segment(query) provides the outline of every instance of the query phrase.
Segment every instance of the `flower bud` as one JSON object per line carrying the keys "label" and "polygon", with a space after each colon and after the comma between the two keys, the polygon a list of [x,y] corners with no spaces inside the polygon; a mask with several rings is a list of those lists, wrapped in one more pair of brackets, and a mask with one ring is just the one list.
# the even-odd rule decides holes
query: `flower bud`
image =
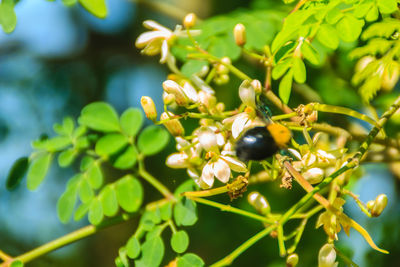
{"label": "flower bud", "polygon": [[258,192],[251,192],[248,196],[248,200],[249,204],[253,206],[258,212],[264,215],[269,214],[270,212],[270,206],[268,202],[265,197]]}
{"label": "flower bud", "polygon": [[375,204],[375,201],[373,200],[369,200],[366,204],[367,209],[368,209],[370,212]]}
{"label": "flower bud", "polygon": [[318,257],[318,267],[336,267],[337,265],[336,261],[335,263],[336,257],[336,252],[334,248],[334,245],[332,244],[327,243],[320,249]]}
{"label": "flower bud", "polygon": [[251,85],[254,88],[255,92],[257,95],[262,93],[262,85],[260,81],[256,79],[254,80],[252,80]]}
{"label": "flower bud", "polygon": [[220,102],[216,104],[216,108],[218,112],[223,112],[225,109],[225,104],[222,102]]}
{"label": "flower bud", "polygon": [[248,106],[254,107],[256,106],[255,101],[255,90],[254,88],[248,80],[244,80],[246,81],[243,81],[239,88],[239,96],[243,103]]}
{"label": "flower bud", "polygon": [[382,89],[387,91],[391,91],[396,84],[399,78],[399,67],[397,64],[393,63],[392,63],[387,67],[384,69],[382,76],[381,85]]}
{"label": "flower bud", "polygon": [[224,75],[222,74],[227,74],[229,73],[229,69],[223,64],[217,64],[216,69],[217,74]]}
{"label": "flower bud", "polygon": [[229,75],[227,74],[220,74],[222,75],[218,75],[214,78],[214,82],[218,85],[223,85],[229,82]]}
{"label": "flower bud", "polygon": [[157,118],[157,113],[155,105],[153,101],[150,97],[146,96],[142,96],[141,101],[141,105],[144,111],[147,118],[153,121],[155,121]]}
{"label": "flower bud", "polygon": [[382,213],[386,206],[388,201],[386,194],[381,194],[377,196],[374,202],[375,202],[370,212],[371,212],[371,216],[376,217],[380,215]]}
{"label": "flower bud", "polygon": [[199,142],[203,148],[203,149],[207,151],[214,150],[218,147],[217,141],[217,137],[215,133],[210,128],[206,127],[201,127],[198,133]]}
{"label": "flower bud", "polygon": [[188,161],[188,156],[186,153],[182,152],[180,153],[174,153],[168,156],[166,160],[166,165],[171,168],[185,168],[189,167]]}
{"label": "flower bud", "polygon": [[184,17],[183,24],[185,27],[185,28],[189,29],[187,28],[192,28],[196,23],[196,19],[197,19],[196,15],[194,13],[190,13],[188,14]]}
{"label": "flower bud", "polygon": [[355,67],[355,71],[358,72],[360,72],[366,68],[372,61],[376,60],[376,58],[372,56],[364,56],[366,57],[362,57],[357,63]]}
{"label": "flower bud", "polygon": [[183,86],[183,90],[186,96],[194,103],[198,101],[198,95],[196,90],[189,82],[185,82]]}
{"label": "flower bud", "polygon": [[314,184],[321,182],[324,176],[324,171],[320,168],[312,168],[310,169],[309,169],[301,175],[303,175],[303,176],[309,183]]}
{"label": "flower bud", "polygon": [[295,253],[293,253],[289,255],[288,256],[286,260],[286,266],[289,267],[294,267],[298,264],[299,258],[299,256]]}
{"label": "flower bud", "polygon": [[214,108],[217,102],[216,97],[211,94],[207,93],[203,91],[199,91],[198,95],[200,103],[205,106],[209,110]]}
{"label": "flower bud", "polygon": [[237,23],[235,27],[234,28],[234,37],[235,41],[238,46],[243,46],[246,42],[246,30],[244,25],[240,23],[238,25]]}
{"label": "flower bud", "polygon": [[167,129],[173,136],[183,136],[184,134],[184,129],[181,123],[178,119],[170,119],[170,116],[174,116],[175,115],[171,112],[168,114],[165,112],[161,114],[160,119],[162,120],[166,120],[163,124]]}
{"label": "flower bud", "polygon": [[178,105],[183,106],[187,105],[189,101],[189,99],[184,92],[182,87],[178,85],[175,81],[169,80],[167,80],[163,82],[163,88],[167,93],[172,94],[175,96],[175,100]]}
{"label": "flower bud", "polygon": [[163,92],[163,101],[165,105],[170,105],[174,103],[175,103],[175,96],[173,94],[169,94],[165,92]]}

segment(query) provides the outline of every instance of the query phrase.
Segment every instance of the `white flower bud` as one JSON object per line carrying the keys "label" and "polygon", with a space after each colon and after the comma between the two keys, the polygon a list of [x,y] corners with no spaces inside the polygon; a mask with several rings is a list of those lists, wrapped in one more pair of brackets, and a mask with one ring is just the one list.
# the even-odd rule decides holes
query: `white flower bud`
{"label": "white flower bud", "polygon": [[251,84],[254,89],[256,93],[257,94],[261,94],[262,90],[262,85],[260,81],[256,79],[252,81]]}
{"label": "white flower bud", "polygon": [[246,81],[243,81],[239,88],[239,96],[243,103],[248,106],[254,107],[256,106],[255,101],[255,90],[251,84],[248,80],[244,80]]}
{"label": "white flower bud", "polygon": [[299,258],[299,256],[295,253],[293,253],[289,255],[288,256],[286,260],[286,266],[289,267],[294,267],[298,264]]}
{"label": "white flower bud", "polygon": [[333,244],[326,243],[321,249],[320,249],[318,257],[318,267],[335,267],[339,264],[336,262],[335,263],[336,257],[336,252],[334,248]]}
{"label": "white flower bud", "polygon": [[246,30],[244,25],[240,23],[235,25],[233,33],[234,33],[234,37],[235,41],[238,46],[243,46],[246,42]]}
{"label": "white flower bud", "polygon": [[185,82],[183,88],[183,90],[186,96],[194,103],[198,101],[198,95],[196,90],[189,82]]}
{"label": "white flower bud", "polygon": [[248,202],[260,213],[264,215],[270,213],[270,206],[268,202],[265,197],[258,192],[251,192],[248,196]]}
{"label": "white flower bud", "polygon": [[188,161],[188,155],[182,152],[180,153],[174,153],[168,156],[166,160],[166,165],[171,168],[185,168],[189,167]]}
{"label": "white flower bud", "polygon": [[207,127],[202,127],[198,133],[199,142],[203,149],[207,151],[214,150],[218,148],[217,140],[217,136],[216,135],[212,130]]}
{"label": "white flower bud", "polygon": [[169,118],[175,115],[171,112],[168,114],[165,112],[161,114],[160,119],[162,120],[166,120],[163,124],[167,129],[173,136],[183,136],[184,134],[184,129],[182,125],[178,119],[171,119]]}
{"label": "white flower bud", "polygon": [[386,206],[388,201],[386,194],[381,194],[377,196],[374,202],[374,205],[372,205],[372,209],[370,211],[372,216],[375,217],[379,216],[382,213]]}
{"label": "white flower bud", "polygon": [[153,121],[155,121],[157,118],[157,113],[155,105],[153,101],[150,97],[146,96],[142,96],[141,101],[141,105],[144,111],[147,118]]}
{"label": "white flower bud", "polygon": [[196,15],[194,13],[190,13],[186,15],[183,21],[183,25],[188,29],[193,27],[196,23],[196,19],[197,19]]}
{"label": "white flower bud", "polygon": [[309,183],[314,184],[321,182],[324,176],[324,171],[320,168],[312,168],[310,169],[309,169],[301,175],[303,175],[303,176]]}
{"label": "white flower bud", "polygon": [[169,80],[167,80],[163,82],[163,88],[167,93],[172,94],[175,96],[175,100],[178,105],[183,106],[187,105],[189,101],[189,99],[184,92],[182,87],[178,85],[175,81]]}

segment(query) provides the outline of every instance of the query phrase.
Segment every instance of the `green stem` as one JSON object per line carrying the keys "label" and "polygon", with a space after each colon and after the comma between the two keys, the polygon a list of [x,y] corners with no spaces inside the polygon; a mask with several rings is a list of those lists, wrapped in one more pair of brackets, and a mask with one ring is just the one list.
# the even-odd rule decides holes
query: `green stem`
{"label": "green stem", "polygon": [[142,160],[139,160],[139,175],[145,180],[149,183],[161,193],[166,199],[170,199],[171,200],[175,198],[173,194],[171,193],[167,187],[166,187],[161,183],[154,177],[144,169],[144,165]]}
{"label": "green stem", "polygon": [[238,256],[254,244],[272,232],[272,231],[278,226],[274,224],[266,228],[255,235],[249,239],[241,245],[230,254],[225,257],[219,261],[211,265],[210,267],[218,267],[230,265]]}
{"label": "green stem", "polygon": [[273,116],[270,118],[274,121],[283,120],[289,118],[291,118],[297,116],[297,112],[293,112],[285,114],[284,114]]}
{"label": "green stem", "polygon": [[212,189],[197,191],[191,191],[182,193],[182,195],[190,198],[195,197],[206,197],[221,194],[228,192],[229,190],[227,186],[223,186],[216,188]]}
{"label": "green stem", "polygon": [[304,219],[303,219],[301,223],[297,229],[296,230],[297,233],[295,237],[293,245],[287,250],[288,255],[289,254],[293,253],[296,249],[298,244],[299,243],[303,233],[308,220],[306,218]]}
{"label": "green stem", "polygon": [[[103,223],[97,226],[89,225],[70,233],[45,244],[12,259],[13,261],[18,260],[22,261],[24,264],[33,260],[41,256],[64,246],[84,238],[94,234],[100,230],[113,225],[126,221],[125,216],[119,216]],[[2,263],[0,267],[4,267],[7,266],[7,263]]]}
{"label": "green stem", "polygon": [[282,225],[278,225],[277,228],[277,235],[278,243],[279,253],[281,257],[284,257],[286,254],[286,250],[284,242],[284,238],[283,227]]}
{"label": "green stem", "polygon": [[247,217],[257,220],[267,223],[271,224],[275,222],[272,220],[266,217],[253,213],[243,210],[227,205],[221,204],[216,202],[201,198],[195,197],[188,197],[192,200],[196,202],[200,203],[217,208],[219,208],[221,211],[225,211],[241,215]]}

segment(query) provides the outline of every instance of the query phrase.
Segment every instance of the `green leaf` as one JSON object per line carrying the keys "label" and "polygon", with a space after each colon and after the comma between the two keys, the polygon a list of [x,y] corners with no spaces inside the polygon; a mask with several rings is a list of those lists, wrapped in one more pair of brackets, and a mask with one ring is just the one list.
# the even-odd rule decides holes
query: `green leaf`
{"label": "green leaf", "polygon": [[96,198],[94,198],[91,203],[89,210],[88,218],[90,223],[94,225],[98,225],[103,219],[104,216],[101,201]]}
{"label": "green leaf", "polygon": [[128,144],[128,140],[127,139],[124,135],[117,133],[111,133],[113,134],[108,134],[100,138],[97,142],[95,148],[96,153],[101,156],[108,156],[116,153],[122,149]]}
{"label": "green leaf", "polygon": [[52,154],[48,153],[43,153],[35,159],[33,161],[30,165],[28,170],[27,179],[27,187],[28,189],[33,191],[34,190],[41,184],[47,173],[52,159]]}
{"label": "green leaf", "polygon": [[156,267],[160,265],[164,255],[164,245],[162,239],[158,236],[154,236],[156,237],[147,240],[143,243],[142,248],[142,256],[140,259],[144,266],[149,266]]}
{"label": "green leaf", "polygon": [[171,219],[172,215],[172,203],[170,202],[166,203],[168,204],[163,205],[159,208],[160,212],[161,219],[165,221]]}
{"label": "green leaf", "polygon": [[28,157],[22,157],[18,159],[14,162],[14,163],[10,170],[9,175],[8,173],[6,184],[6,188],[9,190],[13,189],[18,186],[26,173],[27,170],[29,166],[29,161]]}
{"label": "green leaf", "polygon": [[111,217],[115,215],[118,211],[118,202],[116,192],[112,186],[107,186],[102,189],[102,190],[99,197],[102,204],[103,210],[105,215]]}
{"label": "green leaf", "polygon": [[53,127],[54,130],[57,134],[62,135],[70,136],[73,134],[74,128],[75,127],[73,119],[70,117],[66,117],[63,120],[63,124],[61,125],[59,124],[55,124]]}
{"label": "green leaf", "polygon": [[335,7],[329,11],[326,16],[326,21],[330,24],[336,24],[339,20],[340,19],[344,16],[340,9],[336,7]]}
{"label": "green leaf", "polygon": [[370,9],[365,17],[365,19],[367,22],[371,22],[377,20],[379,16],[379,12],[377,7],[374,4],[371,9]]}
{"label": "green leaf", "polygon": [[326,24],[322,24],[318,32],[316,37],[319,42],[323,45],[329,48],[334,50],[338,47],[339,43],[339,37],[335,28],[330,25]]}
{"label": "green leaf", "polygon": [[174,251],[178,253],[183,253],[188,248],[189,244],[189,237],[187,233],[183,230],[181,230],[176,232],[172,235],[171,242],[171,246]]}
{"label": "green leaf", "polygon": [[142,187],[140,183],[137,179],[130,175],[127,175],[122,178],[116,182],[116,192],[119,205],[127,212],[134,212],[138,210],[142,203],[143,197],[143,191]]}
{"label": "green leaf", "polygon": [[82,202],[85,203],[89,202],[93,199],[94,195],[94,192],[87,180],[88,179],[81,179],[78,189],[79,196]]}
{"label": "green leaf", "polygon": [[361,32],[364,25],[364,21],[362,20],[356,19],[355,17],[348,15],[346,15],[337,23],[336,28],[341,39],[346,42],[352,42],[357,40]]}
{"label": "green leaf", "polygon": [[130,168],[133,167],[137,160],[137,153],[136,148],[135,148],[132,146],[128,146],[124,153],[121,154],[116,160],[113,165],[116,168],[125,170]]}
{"label": "green leaf", "polygon": [[183,199],[183,200],[177,203],[174,207],[174,218],[177,225],[178,226],[189,226],[194,225],[197,221],[198,217],[197,216],[196,207],[196,203],[193,201],[189,199]]}
{"label": "green leaf", "polygon": [[87,213],[91,204],[91,202],[87,202],[89,203],[82,203],[76,210],[74,216],[74,220],[77,221],[81,220]]}
{"label": "green leaf", "polygon": [[273,68],[272,73],[272,78],[275,80],[279,79],[291,66],[293,61],[293,58],[291,57],[286,59],[281,62],[280,62]]}
{"label": "green leaf", "polygon": [[128,241],[126,245],[127,254],[129,258],[134,259],[138,257],[141,251],[141,248],[139,240],[134,236],[132,236]]}
{"label": "green leaf", "polygon": [[98,163],[96,161],[89,169],[86,173],[88,180],[90,184],[93,189],[99,189],[103,182],[103,175],[101,171],[101,169]]}
{"label": "green leaf", "polygon": [[81,136],[83,137],[78,137],[76,140],[75,144],[75,148],[78,150],[80,150],[88,148],[90,145],[89,137],[85,136]]}
{"label": "green leaf", "polygon": [[304,63],[301,58],[297,57],[296,56],[293,60],[293,68],[292,66],[294,80],[299,83],[304,83],[306,80],[306,68]]}
{"label": "green leaf", "polygon": [[212,36],[210,39],[211,43],[208,49],[209,53],[215,56],[220,58],[224,57],[228,57],[232,60],[236,60],[240,55],[241,51],[240,47],[237,46],[233,38],[233,36],[231,32],[229,32],[228,35],[216,36]]}
{"label": "green leaf", "polygon": [[50,139],[46,140],[45,145],[46,149],[51,152],[54,152],[59,151],[65,148],[70,145],[71,145],[71,140],[69,137],[65,136],[57,136]]}
{"label": "green leaf", "polygon": [[78,120],[80,124],[97,131],[104,132],[111,132],[120,131],[120,127],[117,113],[109,104],[102,102],[96,102],[90,104],[83,108],[81,115]]}
{"label": "green leaf", "polygon": [[16,27],[17,19],[14,9],[14,0],[2,0],[1,4],[0,5],[0,22],[5,33],[10,33],[14,31],[15,27]]}
{"label": "green leaf", "polygon": [[398,10],[397,2],[399,1],[395,0],[377,0],[377,5],[379,9],[380,13],[385,14],[390,14]]}
{"label": "green leaf", "polygon": [[182,74],[187,77],[190,78],[192,75],[197,73],[201,71],[205,66],[208,66],[208,62],[204,60],[188,60],[182,65],[181,70]]}
{"label": "green leaf", "polygon": [[62,2],[65,6],[69,7],[75,5],[77,2],[77,0],[62,0]]}
{"label": "green leaf", "polygon": [[284,103],[287,104],[289,100],[291,92],[292,86],[293,73],[291,69],[282,79],[279,85],[279,96]]}
{"label": "green leaf", "polygon": [[23,267],[24,265],[22,261],[18,260],[14,260],[10,265],[10,267]]}
{"label": "green leaf", "polygon": [[141,216],[140,221],[140,227],[142,227],[144,231],[152,231],[155,226],[153,219],[153,215],[147,211]]}
{"label": "green leaf", "polygon": [[312,64],[316,65],[320,64],[320,56],[317,50],[313,47],[306,41],[302,42],[301,51],[305,59],[306,59]]}
{"label": "green leaf", "polygon": [[74,188],[74,190],[77,190],[80,180],[83,179],[83,175],[80,173],[79,173],[75,175],[70,179],[68,181],[66,187],[67,189],[65,190],[68,190],[72,188]]}
{"label": "green leaf", "polygon": [[89,169],[95,162],[95,161],[92,157],[88,156],[84,156],[81,161],[80,168],[81,171],[85,171]]}
{"label": "green leaf", "polygon": [[95,16],[99,18],[104,18],[107,16],[108,10],[107,12],[107,7],[105,1],[106,0],[79,0],[80,4],[89,12]]}
{"label": "green leaf", "polygon": [[355,17],[360,18],[364,18],[367,14],[368,12],[374,4],[375,3],[369,2],[365,3],[363,3],[355,6],[355,9],[353,13]]}
{"label": "green leaf", "polygon": [[181,257],[179,257],[177,263],[177,267],[202,267],[204,266],[204,262],[201,258],[196,255],[192,253],[187,253]]}
{"label": "green leaf", "polygon": [[59,218],[62,223],[67,223],[70,219],[74,210],[75,204],[76,204],[77,196],[76,188],[74,187],[69,187],[61,196],[58,200],[57,205],[57,213]]}
{"label": "green leaf", "polygon": [[121,264],[116,266],[118,266],[129,267],[129,261],[127,257],[127,251],[125,247],[121,247],[118,252],[118,255],[119,253],[117,260],[118,258],[120,262],[118,263]]}
{"label": "green leaf", "polygon": [[142,126],[143,122],[143,115],[141,111],[137,108],[129,108],[121,115],[120,122],[121,128],[124,133],[129,136],[132,137],[136,136],[137,132],[139,131]]}
{"label": "green leaf", "polygon": [[138,141],[138,147],[141,152],[145,155],[148,156],[153,155],[161,151],[168,144],[169,140],[169,134],[165,129],[158,126],[153,126],[148,127],[143,130],[139,136]]}
{"label": "green leaf", "polygon": [[77,153],[74,148],[70,148],[60,153],[58,157],[58,163],[60,167],[66,167],[70,165],[75,159],[77,155]]}

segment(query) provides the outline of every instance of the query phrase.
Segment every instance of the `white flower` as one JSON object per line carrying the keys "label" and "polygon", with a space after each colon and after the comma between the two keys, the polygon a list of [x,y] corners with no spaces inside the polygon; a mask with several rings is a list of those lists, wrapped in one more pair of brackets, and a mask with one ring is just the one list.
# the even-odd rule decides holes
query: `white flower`
{"label": "white flower", "polygon": [[212,159],[208,162],[206,164],[203,168],[202,173],[200,178],[196,181],[200,187],[205,188],[209,188],[213,186],[214,180],[214,176],[223,183],[227,183],[229,181],[231,174],[231,169],[237,172],[243,172],[247,171],[245,164],[233,158],[226,156],[218,156],[216,160]]}
{"label": "white flower", "polygon": [[333,245],[328,243],[329,244],[326,244],[320,249],[318,257],[318,267],[336,267],[338,266],[338,262],[335,262],[336,256],[336,252]]}
{"label": "white flower", "polygon": [[255,90],[250,81],[246,80],[244,81],[243,81],[239,88],[239,96],[243,103],[247,106],[256,107],[255,98],[256,97]]}
{"label": "white flower", "polygon": [[234,116],[223,120],[222,122],[228,126],[228,128],[231,123],[231,128],[233,139],[237,139],[242,132],[247,129],[257,126],[264,126],[265,124],[261,119],[256,116],[255,115],[255,111],[251,108],[247,108],[245,111]]}
{"label": "white flower", "polygon": [[[165,63],[170,55],[169,50],[169,41],[175,39],[173,37],[186,36],[186,33],[182,31],[182,27],[178,24],[174,32],[167,28],[152,20],[147,20],[143,22],[144,27],[152,31],[145,32],[140,35],[139,36],[136,41],[135,44],[137,48],[142,49],[142,53],[151,56],[161,53],[161,57],[160,62]],[[199,31],[192,30],[191,33],[193,35],[198,35]]]}

